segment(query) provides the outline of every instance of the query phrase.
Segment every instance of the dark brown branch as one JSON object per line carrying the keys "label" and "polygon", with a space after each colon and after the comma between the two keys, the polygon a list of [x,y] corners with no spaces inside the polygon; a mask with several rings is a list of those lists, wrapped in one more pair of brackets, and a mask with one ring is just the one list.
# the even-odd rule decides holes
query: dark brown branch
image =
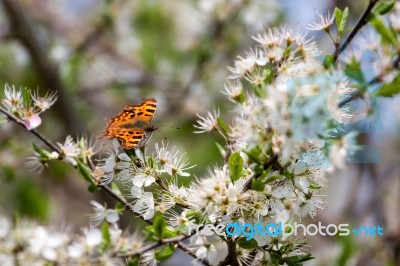
{"label": "dark brown branch", "polygon": [[340,55],[348,46],[359,31],[363,26],[367,24],[368,21],[367,18],[370,13],[375,5],[379,0],[370,0],[367,7],[366,8],[361,16],[358,20],[355,26],[350,33],[346,38],[341,44],[341,45],[336,48],[334,54],[334,62],[336,62]]}
{"label": "dark brown branch", "polygon": [[[364,96],[359,92],[357,91],[348,97],[344,99],[338,103],[338,107],[341,108],[347,104],[359,98],[361,98]],[[384,77],[385,73],[383,72],[381,73],[373,78],[373,79],[369,81],[367,85],[370,86],[379,83]],[[397,56],[392,63],[392,67],[398,69],[400,68],[400,56]]]}
{"label": "dark brown branch", "polygon": [[58,74],[57,66],[50,60],[42,46],[37,39],[31,27],[20,7],[18,5],[18,1],[12,0],[2,0],[5,12],[8,18],[11,29],[12,36],[15,36],[27,50],[30,56],[35,69],[42,82],[42,86],[46,89],[56,90],[60,100],[56,102],[55,106],[59,116],[63,121],[71,134],[79,134],[84,131],[83,125],[80,121],[80,119],[73,107],[74,105],[69,95],[64,87]]}
{"label": "dark brown branch", "polygon": [[[147,250],[141,252],[147,251],[153,248],[156,248],[162,245],[170,243],[177,243],[178,247],[197,260],[197,257],[185,244],[180,242],[189,238],[195,234],[197,230],[193,230],[190,234],[184,234],[177,237],[159,241],[161,242],[151,244],[147,246]],[[136,213],[133,209],[132,205],[122,197],[118,195],[110,188],[106,185],[98,182],[92,177],[94,182],[96,182],[97,186],[108,194],[117,201],[121,203],[125,208],[127,210],[135,214]],[[45,137],[34,129],[29,131],[31,133],[48,146],[51,150],[55,151],[60,154],[61,152],[59,148]],[[22,127],[27,130],[24,124],[20,119],[16,117],[0,106],[0,112],[6,115],[8,119],[16,123]],[[135,253],[128,253],[123,255],[123,257],[128,257],[135,256],[141,253],[133,252]],[[210,264],[206,261],[202,261],[203,265],[210,266]],[[153,223],[149,220],[143,220],[147,223],[151,225]],[[94,166],[90,161],[90,166],[93,170]]]}
{"label": "dark brown branch", "polygon": [[[180,249],[184,251],[185,251],[185,253],[191,256],[196,259],[198,259],[196,255],[193,252],[188,246],[181,242],[178,242],[177,244]],[[211,264],[206,260],[200,260],[201,263],[206,266],[211,266]]]}
{"label": "dark brown branch", "polygon": [[[61,153],[60,149],[54,144],[48,140],[40,133],[35,129],[33,129],[29,131],[44,143],[52,150],[57,152],[59,154]],[[0,112],[6,115],[9,120],[11,120],[21,126],[25,129],[28,130],[25,125],[23,121],[22,121],[18,118],[10,113],[2,107],[0,105]]]}
{"label": "dark brown branch", "polygon": [[148,251],[162,246],[166,244],[173,243],[177,243],[180,241],[184,240],[186,236],[182,235],[181,236],[165,239],[161,240],[158,242],[149,244],[143,247],[139,250],[134,252],[117,255],[115,256],[122,257],[126,257],[124,258],[136,256]]}
{"label": "dark brown branch", "polygon": [[[136,256],[153,249],[155,249],[169,243],[174,243],[182,250],[187,254],[191,256],[196,259],[198,259],[197,257],[189,247],[181,241],[183,241],[189,238],[193,235],[194,231],[192,234],[186,235],[182,235],[175,237],[161,240],[158,242],[149,244],[137,251],[130,253],[121,254],[115,256],[126,258]],[[201,263],[206,266],[211,266],[206,260],[202,260]]]}
{"label": "dark brown branch", "polygon": [[228,254],[229,254],[225,259],[225,260],[220,263],[219,262],[219,266],[223,266],[227,265],[234,266],[238,266],[240,265],[238,260],[237,257],[236,243],[231,239],[228,239],[228,241],[226,241],[228,248]]}

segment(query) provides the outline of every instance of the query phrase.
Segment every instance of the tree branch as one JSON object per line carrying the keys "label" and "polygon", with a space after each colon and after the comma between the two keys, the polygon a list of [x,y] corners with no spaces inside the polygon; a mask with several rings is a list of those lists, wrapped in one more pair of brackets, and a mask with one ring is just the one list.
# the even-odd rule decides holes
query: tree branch
{"label": "tree branch", "polygon": [[358,20],[355,26],[347,37],[341,44],[341,45],[336,48],[334,54],[334,62],[336,62],[340,55],[348,46],[359,31],[368,21],[367,20],[368,15],[370,14],[372,10],[375,5],[379,0],[370,0],[368,5],[361,16]]}
{"label": "tree branch", "polygon": [[[122,257],[131,257],[154,248],[170,243],[177,243],[177,246],[188,254],[196,259],[198,259],[197,257],[184,243],[180,242],[189,238],[195,234],[196,230],[194,230],[188,234],[183,234],[177,237],[168,239],[162,240],[157,243],[150,244],[144,248],[141,249],[141,252],[136,252],[124,254],[123,253]],[[104,191],[117,201],[121,203],[125,208],[127,210],[135,214],[137,213],[133,209],[132,205],[124,198],[115,193],[111,188],[104,184],[100,183],[94,178],[93,179],[96,183],[98,187]],[[60,154],[61,152],[59,148],[49,140],[37,131],[38,130],[33,129],[28,131],[35,136],[44,143],[52,150]],[[16,123],[22,127],[27,130],[24,123],[20,119],[16,117],[0,106],[0,112],[6,115],[8,119]],[[203,265],[210,266],[210,264],[206,261],[202,261]],[[151,225],[153,223],[149,220],[143,220],[147,223]],[[91,162],[89,167],[94,168]],[[73,167],[76,168],[76,166]]]}
{"label": "tree branch", "polygon": [[[29,130],[29,132],[36,136],[39,139],[44,143],[52,150],[60,154],[61,152],[59,148],[45,137],[35,129],[31,129],[33,130]],[[16,123],[21,126],[25,129],[28,130],[25,125],[23,121],[22,121],[17,117],[13,115],[6,110],[2,107],[0,105],[0,112],[6,115],[8,119]]]}
{"label": "tree branch", "polygon": [[[344,99],[338,103],[338,107],[341,108],[347,104],[359,98],[361,98],[364,96],[359,92],[357,91],[345,99]],[[370,86],[380,82],[384,78],[385,74],[385,72],[382,72],[369,81],[367,85]],[[400,56],[397,56],[392,63],[392,67],[396,69],[399,69],[400,67]]]}

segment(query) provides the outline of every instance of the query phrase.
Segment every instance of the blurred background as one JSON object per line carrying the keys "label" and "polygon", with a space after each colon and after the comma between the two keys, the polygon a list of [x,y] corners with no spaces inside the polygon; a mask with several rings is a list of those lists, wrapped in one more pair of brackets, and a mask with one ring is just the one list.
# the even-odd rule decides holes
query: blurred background
{"label": "blurred background", "polygon": [[[210,167],[223,162],[214,143],[221,140],[213,134],[195,135],[193,126],[197,114],[203,114],[217,105],[227,122],[233,114],[229,112],[230,104],[221,92],[227,73],[227,66],[232,65],[234,58],[255,45],[251,36],[267,27],[288,24],[299,30],[304,30],[305,25],[316,18],[315,10],[325,13],[336,7],[350,9],[349,25],[353,25],[369,1],[267,0],[203,0],[195,1],[173,0],[130,1],[116,0],[2,0],[0,7],[0,86],[7,84],[41,90],[43,94],[47,91],[58,91],[58,100],[52,110],[45,113],[39,131],[55,142],[64,142],[66,135],[79,136],[86,134],[94,139],[101,134],[108,119],[118,113],[126,104],[137,104],[145,97],[155,97],[159,104],[153,123],[162,128],[151,138],[149,146],[165,139],[186,153],[192,164],[198,164],[191,172],[200,178]],[[399,98],[379,100],[384,127],[382,131],[368,134],[364,137],[381,152],[380,164],[352,164],[344,171],[335,172],[329,182],[329,210],[319,212],[316,220],[325,223],[348,223],[355,226],[379,224],[384,230],[384,237],[310,237],[310,251],[316,258],[305,265],[400,265],[400,158],[399,154],[400,140]],[[33,150],[28,144],[38,141],[13,123],[0,123],[0,212],[10,215],[16,214],[53,225],[68,224],[76,231],[89,224],[88,213],[92,212],[89,199],[110,202],[111,207],[113,201],[101,193],[90,194],[87,190],[87,185],[71,167],[55,161],[40,175],[27,171],[23,166],[26,158],[32,155]],[[334,48],[330,40],[318,32],[312,32],[324,53],[332,53]],[[132,216],[123,220],[123,226],[133,229],[142,224]],[[179,265],[179,254],[164,265]],[[100,145],[110,146],[108,142],[103,141]]]}

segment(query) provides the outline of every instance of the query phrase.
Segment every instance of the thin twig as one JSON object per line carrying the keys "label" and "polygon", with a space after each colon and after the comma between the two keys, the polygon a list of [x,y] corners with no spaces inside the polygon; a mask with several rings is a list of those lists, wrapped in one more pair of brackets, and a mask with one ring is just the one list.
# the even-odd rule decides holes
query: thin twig
{"label": "thin twig", "polygon": [[185,244],[181,242],[179,242],[178,241],[177,246],[187,254],[191,256],[199,261],[201,263],[206,266],[211,266],[211,265],[207,260],[203,259],[204,260],[199,260],[198,259],[198,258],[189,247]]}
{"label": "thin twig", "polygon": [[[60,149],[54,144],[50,141],[45,138],[47,137],[45,137],[35,129],[31,129],[33,130],[29,130],[29,131],[44,143],[51,149],[59,154],[61,153]],[[10,113],[2,107],[0,105],[0,112],[1,112],[6,115],[9,120],[11,120],[19,125],[25,129],[28,130],[25,125],[23,121],[17,117]]]}
{"label": "thin twig", "polygon": [[375,5],[379,0],[370,0],[368,5],[361,16],[358,20],[355,26],[350,33],[346,38],[341,44],[341,45],[336,48],[334,54],[334,62],[336,62],[339,57],[339,56],[348,46],[359,31],[368,21],[367,18],[370,13]]}
{"label": "thin twig", "polygon": [[[347,104],[359,98],[361,98],[364,96],[358,91],[349,96],[338,103],[338,107],[341,108]],[[385,75],[385,71],[376,76],[368,82],[367,86],[371,86],[381,82]],[[392,63],[392,67],[395,68],[399,69],[400,67],[400,56],[397,56]]]}
{"label": "thin twig", "polygon": [[[162,240],[157,243],[150,244],[148,247],[153,247],[155,248],[165,244],[172,243],[177,243],[178,247],[196,259],[198,259],[196,255],[183,243],[179,242],[188,239],[196,233],[196,230],[194,230],[188,234],[183,234],[177,237],[168,239]],[[137,213],[133,209],[132,205],[125,199],[114,192],[111,188],[104,184],[98,182],[92,177],[96,183],[98,187],[107,193],[113,198],[117,201],[121,203],[127,210],[135,214]],[[30,132],[44,143],[51,149],[56,152],[60,154],[61,153],[60,149],[44,136],[34,129],[33,129],[28,131]],[[10,113],[6,110],[0,106],[0,112],[6,115],[8,119],[16,123],[22,127],[27,130],[23,122],[18,118]],[[123,257],[129,257],[137,255],[135,251],[134,253],[128,253],[123,255]],[[153,221],[142,219],[147,223],[151,225]],[[202,263],[207,266],[211,265],[204,261]],[[92,162],[89,167],[93,168]],[[147,249],[150,250],[151,248]],[[73,167],[76,168],[76,166]]]}
{"label": "thin twig", "polygon": [[143,247],[139,250],[134,252],[116,255],[116,256],[121,257],[126,257],[124,258],[136,256],[148,251],[162,246],[166,244],[172,243],[176,243],[183,240],[188,237],[186,235],[182,235],[180,236],[171,238],[163,239],[158,242],[149,244]]}

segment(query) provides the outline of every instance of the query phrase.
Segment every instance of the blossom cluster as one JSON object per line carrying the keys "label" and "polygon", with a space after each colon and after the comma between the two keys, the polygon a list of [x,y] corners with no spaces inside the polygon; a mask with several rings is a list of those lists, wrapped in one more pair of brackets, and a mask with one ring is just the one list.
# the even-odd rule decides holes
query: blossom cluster
{"label": "blossom cluster", "polygon": [[[179,199],[179,195],[174,195],[178,198],[169,201],[167,198],[174,199],[173,195],[164,193],[173,193],[173,188],[178,176],[186,177],[190,175],[187,170],[194,167],[194,165],[189,166],[189,163],[184,154],[180,154],[176,147],[170,147],[168,143],[161,142],[161,145],[156,144],[154,153],[150,155],[146,155],[139,149],[135,149],[134,155],[128,156],[126,152],[120,150],[118,141],[114,140],[114,149],[108,152],[106,157],[97,166],[94,172],[95,178],[100,182],[107,185],[112,182],[121,182],[124,188],[128,187],[130,192],[128,196],[134,199],[133,206],[133,210],[147,220],[153,217],[155,209],[164,212],[174,206]],[[153,192],[147,191],[145,189],[155,183],[158,184],[163,190],[157,202],[155,202]],[[169,185],[170,189],[166,189]]]}
{"label": "blossom cluster", "polygon": [[[233,248],[240,265],[277,265],[290,261],[295,265],[312,258],[304,248],[306,241],[289,236],[256,236],[254,242],[245,242],[239,237],[198,235],[186,230],[207,223],[271,224],[281,222],[286,224],[309,217],[315,220],[318,209],[325,209],[328,202],[323,192],[330,174],[346,167],[346,160],[355,154],[359,148],[355,143],[357,132],[349,125],[364,119],[369,123],[370,106],[352,113],[352,105],[340,103],[345,99],[360,94],[355,84],[368,86],[369,82],[362,79],[362,72],[342,72],[320,59],[321,52],[313,39],[287,26],[268,29],[252,37],[257,45],[235,60],[222,91],[234,106],[232,121],[225,122],[217,108],[205,115],[198,115],[199,119],[195,127],[195,133],[218,132],[225,142],[217,145],[225,163],[210,170],[203,178],[196,179],[188,186],[181,185],[180,178],[190,177],[189,170],[195,166],[175,147],[163,142],[155,144],[154,152],[148,152],[147,146],[124,151],[117,140],[113,140],[113,149],[100,159],[92,160],[99,148],[84,136],[75,141],[70,135],[50,152],[35,146],[35,155],[29,158],[26,166],[39,171],[51,160],[62,160],[78,169],[88,181],[100,188],[107,188],[119,202],[113,209],[92,201],[95,213],[91,215],[92,227],[84,230],[82,235],[74,240],[67,229],[63,232],[50,230],[38,225],[18,222],[13,227],[10,221],[0,215],[0,263],[14,260],[34,263],[42,261],[81,265],[91,264],[110,265],[123,263],[121,257],[140,258],[140,265],[154,265],[172,255],[177,245],[167,245],[157,253],[156,246],[180,242],[171,239],[181,234],[190,240],[190,246],[186,251],[198,258],[192,263],[216,265],[226,262]],[[40,98],[37,93],[31,94],[27,104],[22,92],[6,85],[5,98],[2,102],[8,111],[24,121],[29,131],[39,125],[38,114],[48,108],[57,100],[54,93]],[[149,223],[145,234],[157,245],[139,254],[144,245],[144,239],[136,234],[123,234],[117,223],[124,210],[130,210]],[[373,45],[375,68],[385,71],[385,75],[379,78],[388,82],[398,79],[398,71],[391,61],[396,51],[385,46]],[[329,34],[336,17],[318,14],[320,22],[309,23],[308,30],[324,30]],[[391,29],[398,34],[400,6],[397,2],[389,20]],[[345,69],[362,59],[357,54],[343,58]],[[362,98],[367,99],[367,88]]]}
{"label": "blossom cluster", "polygon": [[38,91],[32,92],[29,90],[16,89],[15,86],[10,86],[6,84],[4,92],[5,92],[5,97],[2,101],[3,106],[11,113],[23,120],[25,125],[28,130],[34,129],[40,125],[42,121],[39,115],[43,112],[50,108],[55,102],[57,100],[57,96],[56,92],[46,93],[45,96],[40,96]]}
{"label": "blossom cluster", "polygon": [[107,228],[108,241],[105,241],[104,228],[101,229],[93,227],[83,228],[80,234],[73,234],[70,227],[53,229],[25,220],[20,220],[15,223],[0,214],[0,265],[36,265],[51,264],[55,263],[61,265],[123,265],[123,260],[116,255],[128,250],[132,252],[140,250],[144,244],[144,238],[138,234],[126,235],[114,222],[112,227]]}
{"label": "blossom cluster", "polygon": [[[315,42],[301,33],[297,33],[287,26],[270,29],[253,37],[258,44],[243,56],[239,56],[232,67],[223,92],[235,105],[234,112],[235,116],[229,127],[223,122],[218,112],[209,113],[206,117],[201,116],[197,126],[199,132],[219,131],[225,139],[227,144],[224,153],[227,164],[213,170],[207,178],[202,179],[191,187],[188,200],[190,206],[213,222],[227,219],[251,224],[259,222],[266,223],[289,222],[309,215],[314,218],[318,209],[325,209],[327,199],[319,193],[324,186],[327,175],[336,166],[329,163],[325,151],[329,152],[327,142],[320,137],[324,129],[323,124],[330,116],[325,107],[330,92],[347,83],[343,77],[332,79],[317,56],[320,52]],[[261,249],[251,258],[252,263],[261,264],[271,253]],[[260,247],[272,247],[277,238],[256,238]],[[287,247],[296,242],[290,239],[280,239],[280,245],[276,247],[279,252],[287,252]],[[337,161],[343,161],[347,153],[334,154]],[[294,248],[285,255],[302,254],[298,249]],[[220,244],[225,241],[218,239],[220,249],[228,247]],[[243,261],[250,259],[244,255]]]}
{"label": "blossom cluster", "polygon": [[75,167],[77,166],[78,162],[83,162],[81,163],[87,164],[91,159],[99,150],[98,143],[93,141],[85,135],[80,137],[75,141],[69,134],[63,143],[57,143],[58,148],[57,151],[48,151],[39,147],[34,144],[35,151],[33,156],[27,158],[25,165],[30,171],[41,173],[49,161],[54,160],[61,160]]}

